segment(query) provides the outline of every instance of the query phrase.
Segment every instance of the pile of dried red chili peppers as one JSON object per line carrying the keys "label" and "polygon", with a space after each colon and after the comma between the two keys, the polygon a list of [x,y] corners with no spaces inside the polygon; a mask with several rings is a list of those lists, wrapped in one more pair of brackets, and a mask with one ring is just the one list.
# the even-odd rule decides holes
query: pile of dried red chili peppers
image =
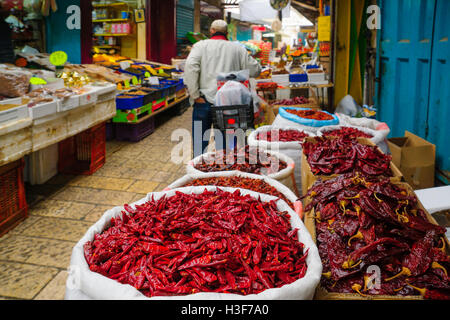
{"label": "pile of dried red chili peppers", "polygon": [[341,127],[341,128],[328,131],[327,131],[323,133],[323,137],[341,137],[343,136],[351,138],[359,138],[357,137],[366,138],[373,138],[373,136],[362,131],[356,128],[348,127]]}
{"label": "pile of dried red chili peppers", "polygon": [[85,257],[91,270],[124,284],[130,284],[147,296],[176,295],[183,295],[201,292],[235,293],[244,295],[255,294],[270,288],[280,287],[304,277],[307,269],[306,260],[307,254],[303,244],[298,241],[298,229],[291,228],[289,215],[285,212],[278,212],[275,201],[262,202],[248,195],[241,195],[239,191],[231,193],[219,189],[215,191],[205,191],[200,194],[186,194],[178,192],[173,196],[149,201],[134,208],[126,205],[121,217],[112,218],[110,226],[84,245]]}
{"label": "pile of dried red chili peppers", "polygon": [[257,90],[263,90],[261,91],[268,90],[274,90],[278,88],[278,83],[274,82],[261,82],[257,84]]}
{"label": "pile of dried red chili peppers", "polygon": [[315,137],[314,141],[305,141],[303,144],[303,151],[306,157],[311,170],[314,175],[323,175],[342,174],[350,172],[359,172],[369,176],[376,176],[381,175],[389,177],[394,176],[390,167],[391,156],[383,154],[376,146],[372,146],[361,144],[357,140],[347,137],[339,137],[335,139],[329,139],[322,137]]}
{"label": "pile of dried red chili peppers", "polygon": [[263,132],[259,132],[256,138],[258,140],[263,140],[271,142],[288,142],[297,141],[302,142],[305,138],[309,136],[308,134],[302,131],[294,130],[284,130],[280,129],[278,130],[272,130]]}
{"label": "pile of dried red chili peppers", "polygon": [[236,170],[249,173],[268,175],[278,172],[286,168],[287,164],[283,161],[272,155],[260,149],[255,148],[251,148],[247,145],[245,148],[226,152],[222,150],[207,158],[203,158],[202,161],[194,165],[194,168],[200,171],[205,172],[230,171]]}
{"label": "pile of dried red chili peppers", "polygon": [[334,118],[330,114],[320,111],[304,109],[292,109],[288,108],[287,107],[286,112],[290,113],[302,118],[317,120],[333,120]]}
{"label": "pile of dried red chili peppers", "polygon": [[290,207],[294,209],[293,203],[288,200],[285,196],[274,187],[267,183],[261,179],[255,179],[236,176],[231,177],[216,177],[195,179],[184,186],[221,186],[226,187],[239,188],[251,190],[260,193],[267,194],[275,196],[285,201]]}
{"label": "pile of dried red chili peppers", "polygon": [[391,183],[389,179],[367,178],[346,174],[325,182],[317,181],[305,196],[311,201],[305,208],[306,212],[314,208],[316,223],[317,243],[323,266],[323,274],[320,285],[330,292],[349,293],[358,293],[363,296],[370,295],[395,295],[406,296],[419,294],[428,299],[450,299],[450,283],[448,274],[450,259],[446,251],[445,229],[429,222],[424,211],[417,206],[417,197],[408,194],[407,190]]}

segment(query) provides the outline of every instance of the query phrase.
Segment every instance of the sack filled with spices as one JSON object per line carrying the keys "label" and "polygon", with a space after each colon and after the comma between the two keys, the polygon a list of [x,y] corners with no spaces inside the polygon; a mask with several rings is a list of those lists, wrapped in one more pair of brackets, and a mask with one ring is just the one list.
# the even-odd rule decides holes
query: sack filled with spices
{"label": "sack filled with spices", "polygon": [[266,151],[261,148],[251,147],[248,145],[243,148],[230,151],[221,150],[214,152],[208,152],[197,157],[188,162],[187,167],[187,174],[192,174],[210,172],[233,171],[238,171],[267,176],[280,182],[286,186],[297,194],[295,179],[294,174],[295,163],[293,159],[281,153],[273,151]]}
{"label": "sack filled with spices", "polygon": [[366,138],[370,140],[380,148],[381,144],[386,137],[384,132],[379,131],[366,127],[362,127],[353,125],[349,125],[343,124],[345,125],[329,126],[323,127],[318,130],[317,135],[320,136],[326,136],[337,137],[346,136],[352,138]]}
{"label": "sack filled with spices", "polygon": [[105,212],[101,219],[91,227],[73,249],[67,282],[65,299],[102,299],[106,300],[157,299],[195,300],[200,299],[224,299],[291,300],[312,299],[321,276],[322,266],[317,248],[306,228],[298,216],[284,201],[268,195],[242,189],[207,186],[178,188],[168,191],[149,193],[146,197],[132,204],[113,208]]}
{"label": "sack filled with spices", "polygon": [[385,153],[389,153],[389,148],[387,144],[387,137],[390,132],[390,128],[386,123],[373,119],[363,117],[361,118],[351,117],[347,115],[336,113],[340,121],[340,124],[347,126],[354,126],[360,128],[365,128],[369,129],[374,130],[378,133],[376,137],[371,141],[374,143]]}
{"label": "sack filled with spices", "polygon": [[316,134],[308,130],[295,127],[287,127],[279,128],[272,126],[264,126],[257,129],[250,134],[248,138],[248,145],[254,147],[258,147],[264,150],[279,152],[293,159],[295,164],[294,174],[297,190],[301,195],[301,170],[302,148],[302,143],[305,137],[314,137]]}
{"label": "sack filled with spices", "polygon": [[[317,131],[322,127],[316,127],[304,124],[299,123],[283,117],[283,116],[278,113],[273,122],[272,125],[275,128],[285,128],[287,127],[292,128],[296,128],[296,129],[310,132],[317,135]],[[338,125],[340,123],[338,123],[334,125]]]}
{"label": "sack filled with spices", "polygon": [[339,119],[337,116],[326,111],[320,110],[300,108],[288,107],[280,107],[279,110],[279,115],[284,118],[296,123],[307,126],[312,127],[320,127],[339,124]]}
{"label": "sack filled with spices", "polygon": [[291,190],[280,182],[269,177],[237,171],[225,171],[221,172],[200,173],[192,174],[188,174],[175,181],[165,188],[164,191],[187,186],[205,186],[210,185],[212,186],[237,188],[251,190],[255,192],[262,193],[278,197],[286,202],[298,214],[301,219],[303,218],[303,210],[301,201],[298,200],[298,196]]}

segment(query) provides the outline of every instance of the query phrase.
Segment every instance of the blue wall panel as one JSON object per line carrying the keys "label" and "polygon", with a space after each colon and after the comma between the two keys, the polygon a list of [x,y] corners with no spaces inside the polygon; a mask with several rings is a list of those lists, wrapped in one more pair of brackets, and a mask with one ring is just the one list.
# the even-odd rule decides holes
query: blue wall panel
{"label": "blue wall panel", "polygon": [[394,1],[380,0],[382,28],[378,34],[379,49],[378,54],[378,76],[380,80],[375,101],[378,108],[378,119],[387,123],[391,129],[391,137],[403,136],[405,130],[412,132],[435,144],[437,148],[437,167],[443,170],[450,171],[450,151],[448,139],[450,135],[450,69],[449,64],[450,53],[448,41],[450,30],[447,19],[450,15],[450,0],[402,0]]}
{"label": "blue wall panel", "polygon": [[436,145],[437,151],[437,157],[436,162],[438,167],[442,170],[447,171],[450,175],[450,49],[449,42],[450,30],[448,18],[450,17],[450,0],[437,0],[433,42],[429,105],[428,120],[429,127],[428,140]]}
{"label": "blue wall panel", "polygon": [[68,29],[66,22],[71,15],[67,13],[67,7],[74,5],[80,6],[80,0],[58,0],[58,9],[55,13],[50,10],[50,14],[46,19],[46,44],[48,53],[61,50],[67,53],[69,62],[77,64],[81,63],[81,50],[80,29]]}

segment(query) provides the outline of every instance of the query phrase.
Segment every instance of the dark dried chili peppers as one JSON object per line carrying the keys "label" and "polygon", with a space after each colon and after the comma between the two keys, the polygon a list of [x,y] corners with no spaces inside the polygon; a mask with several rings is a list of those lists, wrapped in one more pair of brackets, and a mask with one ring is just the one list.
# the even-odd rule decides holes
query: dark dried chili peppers
{"label": "dark dried chili peppers", "polygon": [[200,171],[205,172],[230,171],[236,170],[249,173],[267,175],[275,173],[286,168],[287,164],[283,161],[272,155],[260,149],[255,148],[251,148],[247,145],[246,147],[238,150],[237,149],[227,152],[223,150],[219,150],[215,154],[202,158],[202,161],[194,165],[194,168]]}
{"label": "dark dried chili peppers", "polygon": [[84,245],[85,258],[91,270],[124,284],[130,284],[147,296],[174,295],[183,295],[200,292],[234,293],[243,295],[256,294],[268,288],[275,288],[291,283],[304,276],[307,268],[306,261],[307,254],[302,243],[298,241],[297,229],[292,230],[289,215],[285,212],[278,212],[275,201],[263,202],[248,195],[244,196],[238,191],[231,193],[219,189],[215,191],[205,191],[200,194],[186,194],[178,192],[173,196],[149,201],[135,207],[125,206],[121,216],[111,219],[111,225]]}
{"label": "dark dried chili peppers", "polygon": [[209,185],[226,187],[241,188],[251,190],[256,192],[261,193],[272,195],[281,199],[285,201],[290,207],[294,209],[294,204],[290,201],[280,192],[274,187],[267,183],[261,179],[256,179],[235,176],[231,177],[219,177],[203,178],[195,179],[184,186],[205,186]]}
{"label": "dark dried chili peppers", "polygon": [[307,97],[301,96],[300,97],[296,97],[289,99],[284,99],[278,100],[271,102],[271,105],[276,105],[291,106],[310,103],[310,102]]}
{"label": "dark dried chili peppers", "polygon": [[316,120],[334,120],[333,116],[327,113],[321,111],[308,109],[304,110],[305,109],[295,109],[285,108],[286,112],[290,113],[302,118]]}
{"label": "dark dried chili peppers", "polygon": [[358,171],[369,176],[376,176],[383,175],[389,177],[393,175],[390,165],[392,157],[381,152],[376,146],[364,145],[353,139],[346,137],[339,137],[335,139],[329,139],[322,137],[315,137],[313,141],[305,141],[303,144],[303,151],[306,157],[311,170],[314,175],[324,175],[341,174]]}
{"label": "dark dried chili peppers", "polygon": [[[349,174],[345,174],[327,181],[317,181],[308,191],[306,196],[310,201],[304,211],[308,211],[314,208],[316,223],[317,244],[323,264],[323,275],[320,285],[330,292],[349,293],[358,293],[362,295],[421,295],[426,298],[435,299],[450,299],[450,280],[447,273],[450,266],[450,257],[445,251],[445,229],[429,222],[425,213],[418,205],[416,197],[386,178],[372,178]],[[379,287],[369,285],[372,273],[367,270],[371,266],[376,266],[380,269]]]}
{"label": "dark dried chili peppers", "polygon": [[360,130],[356,128],[350,127],[340,127],[342,128],[327,131],[323,132],[323,137],[339,137],[358,138],[358,137],[365,138],[373,138],[373,136]]}
{"label": "dark dried chili peppers", "polygon": [[255,138],[258,140],[263,140],[271,142],[288,142],[297,141],[302,142],[305,138],[309,136],[307,133],[297,130],[287,130],[279,129],[275,131],[274,130],[262,132],[258,133],[257,137]]}

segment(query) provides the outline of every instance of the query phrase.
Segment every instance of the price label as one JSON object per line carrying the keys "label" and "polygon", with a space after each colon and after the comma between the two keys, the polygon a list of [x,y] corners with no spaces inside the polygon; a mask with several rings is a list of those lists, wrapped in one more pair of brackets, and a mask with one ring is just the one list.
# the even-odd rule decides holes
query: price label
{"label": "price label", "polygon": [[124,80],[125,89],[126,87],[127,89],[130,88],[130,84],[129,80]]}
{"label": "price label", "polygon": [[132,79],[132,84],[134,85],[138,85],[139,83],[139,82],[136,76],[133,76]]}
{"label": "price label", "polygon": [[124,70],[128,69],[131,65],[129,62],[123,61],[118,64],[120,64],[120,68],[123,70]]}
{"label": "price label", "polygon": [[48,83],[43,79],[38,77],[37,77],[31,77],[30,80],[30,84],[35,85],[44,85]]}
{"label": "price label", "polygon": [[151,75],[148,71],[146,72],[145,72],[144,76],[146,77],[144,78],[148,78],[152,76]]}
{"label": "price label", "polygon": [[331,17],[329,16],[321,16],[319,17],[318,18],[318,41],[323,42],[331,41]]}
{"label": "price label", "polygon": [[55,66],[60,66],[65,64],[67,60],[68,56],[67,55],[64,51],[56,51],[51,54],[50,53],[49,59],[50,63]]}
{"label": "price label", "polygon": [[159,78],[157,77],[150,77],[149,79],[149,83],[152,85],[157,85],[161,84],[159,82]]}

